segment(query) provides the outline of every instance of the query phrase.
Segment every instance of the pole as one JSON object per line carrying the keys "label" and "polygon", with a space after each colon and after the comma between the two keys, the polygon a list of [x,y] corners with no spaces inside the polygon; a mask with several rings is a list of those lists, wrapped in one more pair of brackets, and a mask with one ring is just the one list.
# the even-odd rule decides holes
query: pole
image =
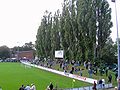
{"label": "pole", "polygon": [[19,42],[16,43],[18,43],[17,52],[17,60],[19,60]]}
{"label": "pole", "polygon": [[[119,39],[118,26],[117,11],[116,2],[115,0],[115,11],[116,19],[116,23],[117,35],[117,45],[118,57],[118,80],[120,79],[120,50]],[[119,81],[118,82],[118,88],[120,88],[120,84]]]}
{"label": "pole", "polygon": [[18,45],[17,56],[18,61],[19,59],[19,47]]}

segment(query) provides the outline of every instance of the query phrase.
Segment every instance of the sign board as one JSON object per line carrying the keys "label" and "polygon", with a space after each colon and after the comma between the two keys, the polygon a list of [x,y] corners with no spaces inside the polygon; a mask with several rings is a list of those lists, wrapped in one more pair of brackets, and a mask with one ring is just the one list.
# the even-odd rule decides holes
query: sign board
{"label": "sign board", "polygon": [[57,50],[59,51],[55,51],[55,58],[63,58],[64,57],[64,53],[63,50]]}

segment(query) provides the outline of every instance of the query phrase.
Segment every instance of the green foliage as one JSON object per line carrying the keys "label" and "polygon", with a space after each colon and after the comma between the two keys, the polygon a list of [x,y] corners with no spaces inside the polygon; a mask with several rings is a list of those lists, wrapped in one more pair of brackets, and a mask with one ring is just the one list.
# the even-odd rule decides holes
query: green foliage
{"label": "green foliage", "polygon": [[34,55],[35,57],[35,53],[34,44],[31,42],[27,43],[26,43],[22,46],[16,46],[12,48],[11,47],[11,51],[10,54],[11,52],[11,57],[14,57],[15,54],[20,51],[32,51],[30,50],[34,51]]}
{"label": "green foliage", "polygon": [[3,59],[10,58],[10,49],[6,46],[1,46],[0,49],[0,58]]}
{"label": "green foliage", "polygon": [[25,46],[24,44],[21,48],[20,47],[21,51],[25,51],[34,50],[34,44],[31,43],[33,42],[28,42],[30,43],[25,43]]}
{"label": "green foliage", "polygon": [[117,57],[115,55],[115,51],[116,53],[115,49],[116,50],[114,46],[114,44],[111,38],[108,38],[108,40],[105,45],[103,49],[102,56],[103,63],[107,62],[109,64],[117,63]]}
{"label": "green foliage", "polygon": [[100,59],[102,56],[102,52],[104,51],[102,51],[108,38],[109,37],[111,32],[110,28],[112,27],[111,16],[111,8],[110,10],[109,5],[107,1],[105,0],[96,0],[96,11],[97,25],[97,38],[98,42],[96,43],[98,43],[97,48],[97,57]]}
{"label": "green foliage", "polygon": [[43,17],[41,24],[41,25],[38,30],[38,33],[36,37],[37,37],[36,44],[36,46],[35,46],[37,49],[37,53],[38,57],[42,57],[40,56],[45,57],[51,56],[50,51],[51,53],[51,36],[52,22],[51,12],[46,11],[44,16]]}
{"label": "green foliage", "polygon": [[44,57],[48,58],[49,57],[54,58],[54,54],[55,50],[64,50],[64,58],[70,60],[78,60],[82,61],[89,60],[92,62],[93,62],[97,59],[101,61],[105,56],[107,57],[109,53],[104,54],[106,43],[107,42],[111,32],[110,28],[112,27],[111,16],[111,9],[109,6],[108,2],[105,0],[64,0],[62,9],[62,13],[60,15],[59,9],[53,16],[49,11],[45,12],[45,15],[44,15],[38,30],[36,44],[36,48],[38,57]]}
{"label": "green foliage", "polygon": [[15,53],[17,51],[27,51],[34,50],[34,44],[31,42],[27,43],[26,43],[22,46],[16,46],[10,49]]}

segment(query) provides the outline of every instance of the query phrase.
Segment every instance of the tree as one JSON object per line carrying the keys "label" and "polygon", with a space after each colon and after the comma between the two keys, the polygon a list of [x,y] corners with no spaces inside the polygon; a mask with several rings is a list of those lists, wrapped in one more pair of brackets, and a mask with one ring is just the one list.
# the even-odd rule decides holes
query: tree
{"label": "tree", "polygon": [[1,46],[0,49],[0,58],[3,59],[10,58],[10,49],[6,46]]}
{"label": "tree", "polygon": [[34,53],[35,56],[35,52],[34,45],[32,42],[27,42],[29,43],[26,43],[22,46],[16,46],[12,48],[11,47],[11,51],[12,57],[15,57],[13,56],[19,52],[24,51],[31,51],[31,49]]}
{"label": "tree", "polygon": [[51,55],[52,59],[54,56],[55,50],[60,50],[61,48],[61,41],[60,34],[61,36],[60,27],[60,13],[58,9],[57,12],[56,11],[53,17],[52,27],[51,30]]}
{"label": "tree", "polygon": [[96,6],[96,17],[97,31],[97,58],[100,60],[102,56],[102,52],[104,51],[102,51],[105,45],[105,44],[109,37],[111,32],[110,28],[112,27],[111,16],[111,8],[109,6],[108,2],[105,0],[96,0],[95,4]]}
{"label": "tree", "polygon": [[51,33],[52,23],[52,19],[51,12],[46,11],[44,16],[43,17],[41,24],[38,30],[37,36],[35,37],[37,37],[36,44],[36,48],[38,57],[46,57],[46,58],[50,56],[51,48]]}
{"label": "tree", "polygon": [[64,51],[65,56],[64,54],[66,60],[67,58],[68,60],[68,55],[67,57],[68,51],[68,47],[69,47],[66,41],[65,36],[66,38],[65,33],[66,33],[65,30],[65,23],[67,22],[66,19],[66,5],[65,0],[64,1],[63,6],[62,10],[63,8],[62,13],[60,19],[60,25],[61,39],[61,43],[62,45],[61,46]]}
{"label": "tree", "polygon": [[24,51],[34,50],[34,44],[31,43],[33,42],[28,42],[30,43],[24,43],[26,44],[21,47],[22,48],[19,47],[17,47],[21,49],[19,50]]}
{"label": "tree", "polygon": [[34,50],[34,44],[31,42],[27,43],[26,43],[22,46],[16,46],[12,48],[13,53],[15,53],[17,51],[27,51]]}
{"label": "tree", "polygon": [[94,52],[95,54],[94,50],[95,52],[94,48],[96,44],[96,20],[95,16],[96,10],[95,11],[93,0],[78,0],[77,3],[77,11],[78,19],[77,17],[78,29],[78,33],[79,31],[77,39],[79,40],[79,44],[81,49],[82,55],[82,59],[85,60],[89,60],[90,58],[91,62],[94,58]]}
{"label": "tree", "polygon": [[117,50],[116,43],[115,45],[111,38],[108,38],[107,42],[106,42],[104,47],[102,51],[102,58],[101,58],[103,63],[114,64],[112,63],[117,63],[117,56],[116,55],[117,51],[115,50]]}
{"label": "tree", "polygon": [[111,31],[110,28],[112,27],[111,16],[111,10],[107,1],[105,0],[64,0],[62,11],[61,15],[58,11],[52,16],[50,12],[47,11],[43,17],[37,33],[36,48],[38,56],[49,57],[54,57],[54,51],[56,50],[63,49],[64,51],[64,53],[65,59],[72,60],[72,59],[77,60],[86,61],[84,60],[89,60],[93,62],[97,59],[96,58],[100,60],[101,59],[107,55],[102,53],[105,50],[106,42],[108,42]]}

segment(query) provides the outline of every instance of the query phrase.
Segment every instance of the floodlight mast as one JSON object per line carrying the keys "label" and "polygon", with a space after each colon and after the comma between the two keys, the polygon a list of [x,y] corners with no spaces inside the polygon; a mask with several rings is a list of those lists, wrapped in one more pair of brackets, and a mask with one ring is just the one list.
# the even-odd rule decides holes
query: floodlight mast
{"label": "floodlight mast", "polygon": [[115,10],[116,22],[117,35],[117,46],[118,58],[118,90],[120,90],[120,50],[119,39],[118,26],[117,11],[116,2],[118,0],[113,0],[111,1],[115,3]]}

